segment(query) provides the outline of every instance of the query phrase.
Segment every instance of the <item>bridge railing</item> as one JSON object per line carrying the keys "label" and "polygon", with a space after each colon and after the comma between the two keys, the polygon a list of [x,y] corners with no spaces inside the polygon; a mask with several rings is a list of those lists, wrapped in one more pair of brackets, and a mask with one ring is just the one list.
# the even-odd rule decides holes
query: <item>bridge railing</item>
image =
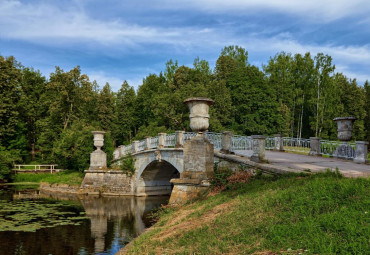
{"label": "bridge railing", "polygon": [[150,137],[150,140],[149,149],[153,149],[158,147],[158,136],[154,137]]}
{"label": "bridge railing", "polygon": [[220,133],[210,132],[206,132],[205,134],[207,139],[214,145],[214,149],[219,150],[222,148],[222,134]]}
{"label": "bridge railing", "polygon": [[285,151],[293,152],[301,154],[309,154],[311,146],[310,145],[310,139],[297,138],[289,137],[283,137],[283,147]]}
{"label": "bridge railing", "polygon": [[320,149],[321,155],[332,157],[338,156],[338,157],[346,159],[354,159],[356,156],[356,145],[354,142],[342,143],[338,141],[334,141],[322,140],[320,142]]}
{"label": "bridge railing", "polygon": [[[351,159],[359,163],[363,163],[367,162],[367,149],[368,143],[360,141],[353,143],[344,143],[337,141],[320,140],[320,138],[312,137],[310,139],[287,137],[281,137],[279,134],[272,137],[265,137],[265,150],[285,151],[300,154],[333,157],[337,157],[345,159]],[[114,158],[118,159],[123,156],[128,154],[151,149],[167,147],[181,147],[188,140],[197,135],[193,132],[189,132],[177,131],[178,132],[168,134],[162,133],[155,137],[148,137],[144,140],[136,141],[132,144],[125,146],[120,146],[114,153]],[[215,150],[222,150],[227,153],[227,152],[244,151],[253,150],[253,140],[253,136],[248,136],[232,135],[231,132],[218,133],[214,132],[206,132],[205,134],[207,138],[214,146]]]}
{"label": "bridge railing", "polygon": [[165,139],[164,146],[167,147],[174,147],[176,143],[176,137],[174,133],[170,133],[172,134],[166,134]]}
{"label": "bridge railing", "polygon": [[234,152],[238,150],[252,150],[252,140],[250,136],[246,136],[234,135],[231,138],[231,151]]}

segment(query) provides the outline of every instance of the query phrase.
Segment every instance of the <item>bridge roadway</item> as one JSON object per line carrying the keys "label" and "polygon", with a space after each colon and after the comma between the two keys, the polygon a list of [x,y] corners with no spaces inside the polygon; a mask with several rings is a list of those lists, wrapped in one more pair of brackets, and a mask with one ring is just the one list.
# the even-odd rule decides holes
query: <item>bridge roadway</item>
{"label": "bridge roadway", "polygon": [[[317,157],[293,153],[282,152],[266,151],[265,153],[267,161],[270,165],[282,167],[289,169],[296,170],[304,170],[309,169],[313,172],[325,171],[325,169],[330,169],[335,170],[337,167],[343,175],[347,177],[370,177],[370,164],[358,164],[353,162],[349,160],[344,160],[336,158]],[[235,154],[242,156],[249,157],[252,155],[252,151],[236,151]]]}

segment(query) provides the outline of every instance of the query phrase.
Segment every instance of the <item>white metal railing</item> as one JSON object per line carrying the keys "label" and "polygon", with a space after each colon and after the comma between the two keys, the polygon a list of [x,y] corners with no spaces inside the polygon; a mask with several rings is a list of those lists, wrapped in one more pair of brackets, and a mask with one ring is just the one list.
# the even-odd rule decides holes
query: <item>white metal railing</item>
{"label": "white metal railing", "polygon": [[339,141],[335,141],[321,140],[320,143],[320,151],[322,155],[324,155],[332,157],[338,157],[347,159],[351,159],[355,158],[356,154],[355,151],[356,147],[355,143],[343,143]]}
{"label": "white metal railing", "polygon": [[166,134],[164,141],[164,146],[167,147],[174,147],[176,142],[176,137],[175,133],[170,133],[172,134]]}
{"label": "white metal railing", "polygon": [[289,137],[283,137],[283,147],[285,151],[296,152],[306,154],[308,154],[310,150],[310,139],[295,138]]}
{"label": "white metal railing", "polygon": [[222,134],[220,133],[210,132],[206,132],[205,135],[208,140],[214,145],[214,149],[220,150],[222,147]]}
{"label": "white metal railing", "polygon": [[242,150],[252,150],[252,140],[250,136],[245,136],[233,135],[231,139],[231,151]]}
{"label": "white metal railing", "polygon": [[154,137],[151,137],[150,140],[149,148],[151,149],[159,147],[158,146],[158,140],[159,140],[158,136]]}
{"label": "white metal railing", "polygon": [[146,146],[146,140],[144,139],[145,140],[140,140],[138,146],[138,150],[141,151],[145,150]]}
{"label": "white metal railing", "polygon": [[275,137],[266,137],[265,149],[267,150],[271,150],[275,148]]}

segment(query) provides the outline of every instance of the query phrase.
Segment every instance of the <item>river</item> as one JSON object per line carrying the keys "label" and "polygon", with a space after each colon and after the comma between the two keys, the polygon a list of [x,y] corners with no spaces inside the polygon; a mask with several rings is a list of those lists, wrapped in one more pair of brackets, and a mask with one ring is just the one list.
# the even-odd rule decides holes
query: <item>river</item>
{"label": "river", "polygon": [[32,189],[17,191],[15,187],[9,188],[0,187],[0,255],[37,255],[50,254],[57,255],[82,254],[114,254],[128,242],[142,233],[145,229],[153,224],[153,220],[149,213],[163,204],[167,204],[169,197],[93,197],[89,196],[79,197],[72,195],[60,195],[42,194],[38,191]]}

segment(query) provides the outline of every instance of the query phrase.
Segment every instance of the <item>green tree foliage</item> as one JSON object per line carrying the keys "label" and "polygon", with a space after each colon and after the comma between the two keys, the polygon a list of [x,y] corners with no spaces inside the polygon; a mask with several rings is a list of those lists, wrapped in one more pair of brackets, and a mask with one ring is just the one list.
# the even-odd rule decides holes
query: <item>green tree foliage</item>
{"label": "green tree foliage", "polygon": [[128,141],[130,141],[135,133],[137,120],[136,111],[135,113],[136,94],[134,88],[130,86],[125,80],[117,94],[116,99],[116,106],[115,110],[116,118],[117,122],[116,131],[114,135],[117,140],[117,144],[123,144]]}
{"label": "green tree foliage", "polygon": [[11,174],[11,168],[12,170],[14,164],[21,161],[21,159],[19,155],[19,151],[13,150],[6,150],[5,147],[1,146],[0,147],[0,181],[5,179],[9,179]]}
{"label": "green tree foliage", "polygon": [[17,125],[19,122],[18,116],[19,114],[17,107],[17,105],[20,99],[20,91],[21,75],[20,64],[12,57],[5,58],[0,56],[0,118],[0,143],[6,146],[9,144],[10,140],[16,131]]}
{"label": "green tree foliage", "polygon": [[69,71],[64,71],[57,67],[48,80],[37,71],[22,66],[12,57],[0,57],[0,136],[2,177],[6,176],[11,162],[21,158],[25,163],[34,160],[47,163],[58,163],[61,167],[81,171],[88,167],[90,154],[93,150],[92,130],[106,130],[104,149],[110,161],[115,146],[126,144],[149,135],[154,136],[161,132],[172,132],[176,130],[189,130],[189,112],[183,101],[190,97],[210,97],[216,102],[210,109],[211,118],[209,130],[218,132],[229,130],[237,134],[260,134],[269,135],[280,133],[286,136],[307,138],[311,136],[320,136],[324,139],[336,139],[337,129],[334,118],[340,116],[355,116],[357,120],[354,125],[354,139],[370,141],[370,86],[368,82],[362,87],[354,80],[348,79],[344,74],[336,73],[332,58],[322,53],[312,57],[310,53],[293,55],[285,52],[279,53],[272,57],[262,69],[248,62],[248,51],[238,45],[223,48],[213,70],[207,61],[196,57],[192,67],[178,65],[178,61],[170,60],[165,64],[164,71],[158,74],[150,74],[143,79],[143,83],[136,90],[125,81],[117,92],[113,92],[108,83],[100,89],[96,81],[91,82],[88,76],[81,73],[80,67],[76,67]]}
{"label": "green tree foliage", "polygon": [[364,85],[365,95],[365,115],[366,115],[364,123],[365,123],[365,138],[369,143],[370,141],[370,85],[368,81],[366,81]]}

